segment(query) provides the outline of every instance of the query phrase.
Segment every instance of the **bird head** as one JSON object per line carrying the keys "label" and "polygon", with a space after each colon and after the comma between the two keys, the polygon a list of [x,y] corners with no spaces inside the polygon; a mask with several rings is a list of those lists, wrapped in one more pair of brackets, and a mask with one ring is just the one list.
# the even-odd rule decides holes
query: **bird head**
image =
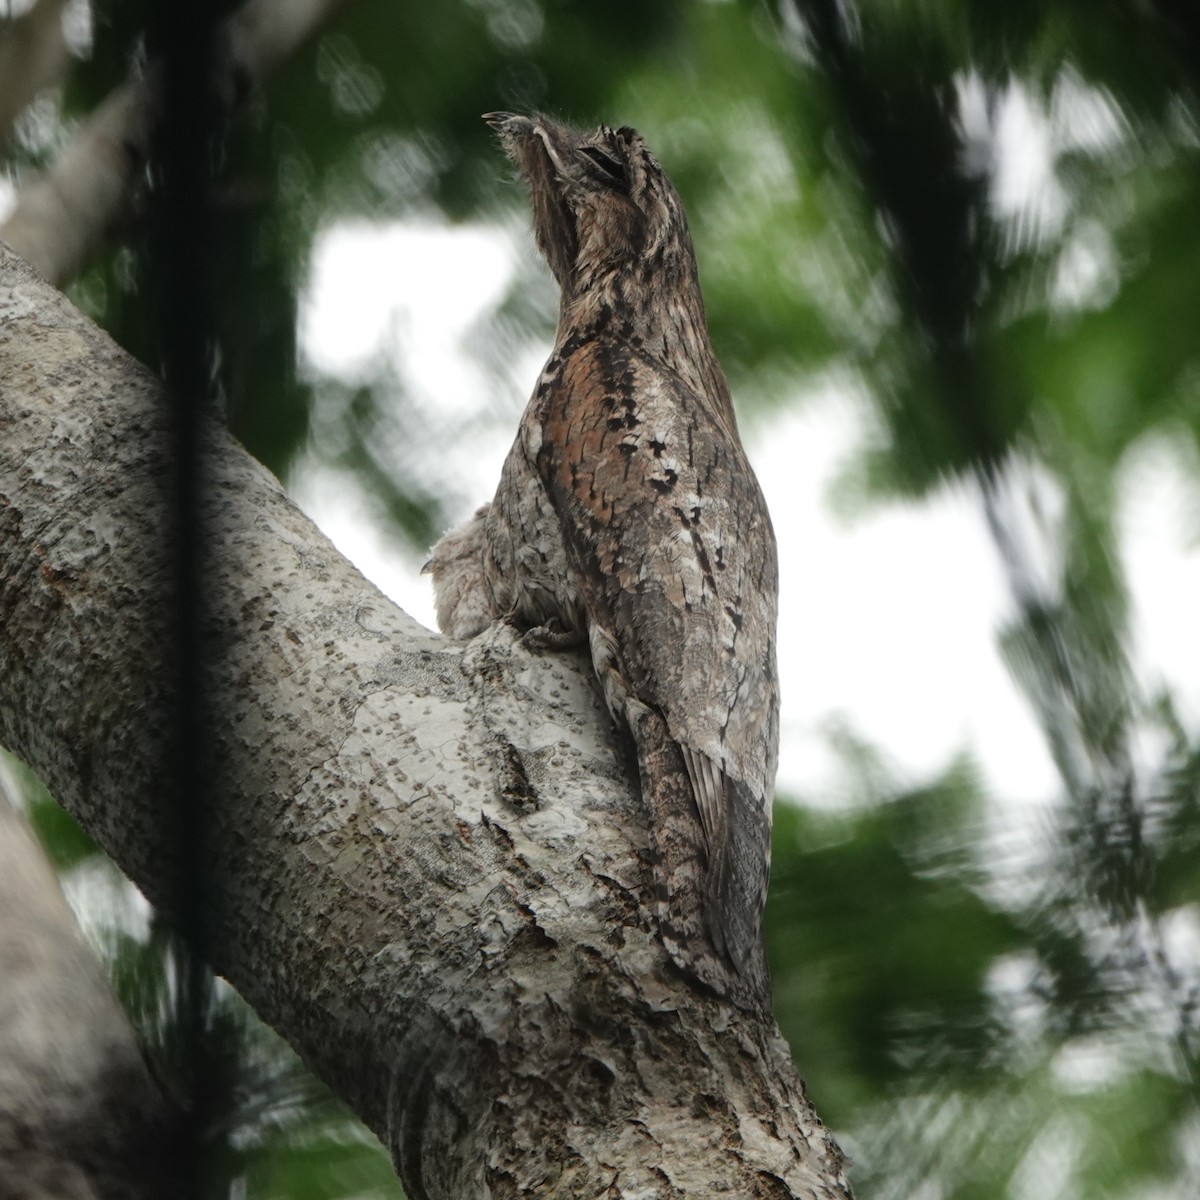
{"label": "bird head", "polygon": [[602,126],[592,132],[580,133],[541,114],[527,115],[499,112],[484,115],[530,187],[536,240],[568,300],[592,288],[635,276],[656,287],[695,282],[695,262],[685,214],[679,196],[659,163],[635,129]]}

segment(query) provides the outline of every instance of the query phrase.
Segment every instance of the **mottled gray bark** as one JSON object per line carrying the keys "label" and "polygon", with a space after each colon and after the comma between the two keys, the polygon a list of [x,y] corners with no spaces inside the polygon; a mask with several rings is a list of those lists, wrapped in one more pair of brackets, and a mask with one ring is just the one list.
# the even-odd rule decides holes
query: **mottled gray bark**
{"label": "mottled gray bark", "polygon": [[0,759],[0,1198],[18,1200],[155,1200],[178,1191],[180,1180],[171,1175],[170,1133],[175,1117],[148,1073],[132,1031],[81,935],[53,870],[20,813],[10,803],[11,790],[4,762]]}
{"label": "mottled gray bark", "polygon": [[[503,625],[464,645],[428,633],[367,584],[297,510],[266,472],[215,427],[208,442],[208,525],[213,544],[206,631],[214,751],[205,854],[214,888],[206,915],[213,964],[390,1146],[412,1197],[847,1197],[840,1155],[813,1113],[773,1021],[694,990],[673,968],[654,932],[646,821],[632,771],[582,656],[531,652]],[[157,382],[15,258],[3,256],[0,282],[0,738],[24,757],[156,904],[171,899],[167,666],[164,533],[165,405]]]}

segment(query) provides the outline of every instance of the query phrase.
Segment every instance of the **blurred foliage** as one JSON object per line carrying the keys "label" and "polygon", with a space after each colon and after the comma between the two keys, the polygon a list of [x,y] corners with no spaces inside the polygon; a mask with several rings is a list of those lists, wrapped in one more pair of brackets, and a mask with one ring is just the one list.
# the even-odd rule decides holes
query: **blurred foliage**
{"label": "blurred foliage", "polygon": [[[1047,738],[1062,786],[1035,817],[1003,802],[964,755],[930,781],[905,780],[860,735],[830,734],[856,802],[846,809],[817,794],[778,804],[768,932],[780,1020],[821,1111],[848,1147],[862,1200],[1189,1197],[1200,1195],[1200,1114],[1196,1083],[1200,955],[1200,748],[1187,700],[1146,681],[1130,647],[1134,619],[1119,544],[1123,472],[1140,447],[1167,443],[1193,466],[1200,447],[1200,9],[1189,0],[858,0],[620,0],[461,0],[425,6],[374,2],[351,7],[232,122],[219,155],[220,382],[234,426],[255,454],[284,477],[307,460],[340,473],[345,489],[368,496],[398,537],[424,547],[462,498],[437,471],[468,425],[511,423],[530,381],[513,364],[551,336],[555,298],[528,250],[522,199],[477,113],[540,106],[579,122],[635,123],[667,166],[689,207],[715,343],[748,417],[761,420],[833,377],[869,400],[873,421],[836,489],[843,508],[923,499],[955,479],[978,495],[1013,602],[1000,647]],[[297,311],[320,238],[338,225],[403,221],[476,222],[523,240],[507,293],[472,325],[468,350],[489,390],[470,416],[431,410],[400,365],[383,356],[346,379],[322,372],[297,346]],[[329,1196],[386,1192],[386,1170],[279,1047],[223,993],[213,1012],[229,1027],[229,1119],[222,1160],[247,1195]],[[91,42],[64,89],[56,122],[25,128],[9,149],[13,177],[35,168],[141,56],[142,5],[94,2]],[[153,363],[144,311],[145,244],[137,213],[73,291],[133,351]],[[164,1025],[171,953],[155,931],[108,948],[123,992],[149,1030]],[[41,830],[61,866],[78,871],[86,853],[73,827],[39,803]],[[1188,519],[1195,538],[1200,505],[1192,479]]]}

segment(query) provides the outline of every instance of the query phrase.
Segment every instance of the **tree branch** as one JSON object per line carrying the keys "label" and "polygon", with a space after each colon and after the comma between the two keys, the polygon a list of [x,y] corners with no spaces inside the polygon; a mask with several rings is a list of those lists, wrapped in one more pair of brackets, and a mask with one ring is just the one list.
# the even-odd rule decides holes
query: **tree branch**
{"label": "tree branch", "polygon": [[0,991],[0,1192],[7,1196],[53,1196],[68,1200],[149,1200],[176,1192],[181,1184],[168,1151],[179,1116],[148,1074],[133,1032],[84,942],[54,872],[15,805],[10,769],[0,755]]}
{"label": "tree branch", "polygon": [[7,138],[17,117],[42,90],[58,81],[70,60],[62,27],[62,17],[67,0],[37,0],[26,12],[0,26],[0,143]]}
{"label": "tree branch", "polygon": [[[213,558],[207,598],[211,727],[196,743],[213,749],[205,853],[212,879],[208,935],[215,966],[387,1143],[412,1198],[497,1196],[849,1196],[838,1150],[813,1113],[774,1022],[697,991],[676,973],[654,930],[646,819],[632,772],[582,656],[532,653],[502,624],[464,646],[426,632],[364,581],[221,428],[207,437],[208,525]],[[170,718],[163,490],[168,414],[157,382],[12,255],[0,257],[0,738],[22,755],[156,904],[172,896],[166,761]]]}
{"label": "tree branch", "polygon": [[[20,189],[16,207],[0,227],[0,237],[50,281],[60,285],[75,277],[98,251],[114,229],[128,218],[137,185],[142,181],[161,104],[154,66],[144,75],[121,84],[79,127],[52,165]],[[350,0],[250,0],[220,26],[220,78],[214,81],[214,91],[231,111]]]}

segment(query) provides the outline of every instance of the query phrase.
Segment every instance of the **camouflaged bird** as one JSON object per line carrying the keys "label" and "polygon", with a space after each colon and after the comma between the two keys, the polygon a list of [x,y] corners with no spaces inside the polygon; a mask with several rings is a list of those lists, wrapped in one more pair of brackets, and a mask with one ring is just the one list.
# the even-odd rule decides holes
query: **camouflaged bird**
{"label": "camouflaged bird", "polygon": [[536,240],[562,289],[556,343],[524,414],[494,499],[435,546],[431,559],[440,627],[452,636],[470,637],[499,617],[539,633],[542,644],[586,639],[608,706],[633,734],[655,850],[660,933],[675,962],[714,987],[761,997],[766,987],[760,930],[769,870],[771,797],[778,750],[778,692],[776,668],[777,564],[774,536],[765,502],[739,440],[727,382],[711,348],[687,221],[675,189],[639,135],[629,127],[579,134],[541,115],[492,114],[487,117],[530,188]]}

